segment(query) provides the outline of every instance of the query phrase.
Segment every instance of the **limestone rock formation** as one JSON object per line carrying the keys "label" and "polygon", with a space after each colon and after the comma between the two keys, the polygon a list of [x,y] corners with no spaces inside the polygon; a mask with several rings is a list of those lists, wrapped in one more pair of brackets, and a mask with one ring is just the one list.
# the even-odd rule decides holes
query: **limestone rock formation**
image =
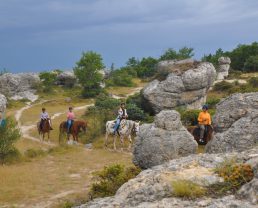
{"label": "limestone rock formation", "polygon": [[67,71],[65,72],[63,72],[58,75],[57,74],[56,83],[58,85],[60,85],[68,87],[72,87],[74,86],[76,82],[76,78],[73,72]]}
{"label": "limestone rock formation", "polygon": [[200,154],[192,155],[173,160],[158,166],[143,171],[135,178],[126,183],[116,192],[115,196],[96,199],[84,205],[79,206],[79,208],[114,208],[116,207],[131,208],[135,207],[140,208],[176,208],[197,208],[201,207],[212,208],[229,208],[233,207],[238,208],[254,208],[258,206],[255,201],[257,186],[257,178],[254,178],[252,184],[252,189],[247,189],[245,186],[250,186],[250,182],[242,187],[245,191],[240,190],[237,194],[214,198],[207,196],[191,200],[181,198],[177,198],[173,196],[174,191],[171,182],[179,180],[188,180],[205,187],[222,181],[224,180],[214,173],[214,169],[219,164],[226,160],[230,160],[234,158],[243,163],[250,160],[258,160],[258,147],[244,152],[238,153],[237,152],[226,154]]}
{"label": "limestone rock formation", "polygon": [[4,112],[6,108],[7,102],[7,100],[5,96],[1,94],[0,95],[0,112]]}
{"label": "limestone rock formation", "polygon": [[161,81],[157,80],[157,79],[148,84],[143,90],[143,96],[148,104],[150,105],[153,111],[157,113],[165,109],[174,109],[177,107],[187,107],[188,109],[197,108],[201,108],[202,104],[206,102],[206,95],[208,90],[212,85],[216,77],[216,72],[214,67],[211,63],[203,62],[200,63],[190,59],[179,61],[163,61],[158,64],[158,73],[166,76],[165,80]]}
{"label": "limestone rock formation", "polygon": [[218,60],[219,64],[217,76],[217,80],[223,80],[228,76],[230,67],[231,61],[229,57],[220,57]]}
{"label": "limestone rock formation", "polygon": [[15,74],[7,73],[0,76],[0,93],[4,94],[12,99],[28,99],[33,101],[38,98],[33,94],[36,92],[35,87],[40,81],[39,77],[37,74],[31,73],[25,73]]}
{"label": "limestone rock formation", "polygon": [[182,124],[180,120],[180,114],[173,110],[164,110],[159,113],[155,118],[155,122],[151,124],[145,124],[140,126],[140,130],[136,138],[133,153],[134,156],[133,161],[136,165],[144,169],[149,168],[153,166],[158,165],[170,160],[178,157],[196,153],[197,149],[197,144],[193,137],[186,129]]}
{"label": "limestone rock formation", "polygon": [[258,143],[258,92],[254,93],[234,94],[220,102],[217,106],[216,114],[213,118],[213,124],[215,128],[215,132],[214,137],[206,146],[206,152],[211,153],[225,152],[236,151],[242,151],[252,147]]}
{"label": "limestone rock formation", "polygon": [[242,94],[240,93],[234,94],[220,102],[217,106],[217,110],[215,115],[213,119],[213,123],[215,128],[215,133],[213,138],[206,146],[206,151],[210,153],[237,151],[242,151],[251,148],[256,145],[257,145],[258,141],[258,92],[254,93],[246,93]]}

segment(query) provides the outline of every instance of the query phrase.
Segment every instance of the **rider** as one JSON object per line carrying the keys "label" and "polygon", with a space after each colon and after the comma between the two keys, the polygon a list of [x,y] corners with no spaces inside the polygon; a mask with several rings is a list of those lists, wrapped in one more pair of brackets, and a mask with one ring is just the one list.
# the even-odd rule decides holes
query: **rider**
{"label": "rider", "polygon": [[45,120],[49,121],[50,129],[51,130],[53,130],[50,118],[48,114],[49,113],[47,113],[45,108],[42,108],[42,112],[40,116],[40,127],[41,131],[43,127],[43,123]]}
{"label": "rider", "polygon": [[205,103],[202,108],[202,112],[200,112],[198,118],[198,122],[200,129],[200,140],[198,141],[203,142],[204,142],[203,138],[204,136],[205,126],[210,125],[211,125],[211,117],[208,111],[208,107]]}
{"label": "rider", "polygon": [[72,107],[69,107],[69,110],[67,114],[67,133],[69,134],[70,133],[70,129],[72,126],[75,118],[75,114],[73,112],[72,113],[73,109]]}
{"label": "rider", "polygon": [[125,103],[121,103],[120,106],[119,110],[118,111],[118,115],[116,119],[116,122],[114,128],[114,135],[118,130],[119,126],[122,120],[127,118],[128,117],[127,110],[125,108]]}

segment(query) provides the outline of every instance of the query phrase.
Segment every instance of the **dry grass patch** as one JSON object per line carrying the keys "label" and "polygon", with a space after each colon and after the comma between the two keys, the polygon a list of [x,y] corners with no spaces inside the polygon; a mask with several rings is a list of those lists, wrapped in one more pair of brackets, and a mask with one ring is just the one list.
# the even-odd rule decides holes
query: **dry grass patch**
{"label": "dry grass patch", "polygon": [[193,199],[201,197],[205,195],[206,193],[206,189],[195,183],[191,181],[187,180],[179,180],[177,181],[173,181],[172,183],[172,187],[173,191],[172,195],[176,197],[180,197],[184,198]]}

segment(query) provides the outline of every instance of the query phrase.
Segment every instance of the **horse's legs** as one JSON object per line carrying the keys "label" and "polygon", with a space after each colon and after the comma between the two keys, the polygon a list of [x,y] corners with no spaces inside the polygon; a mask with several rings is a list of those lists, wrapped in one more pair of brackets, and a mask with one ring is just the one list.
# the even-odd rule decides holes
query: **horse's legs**
{"label": "horse's legs", "polygon": [[48,142],[50,142],[50,132],[48,132]]}
{"label": "horse's legs", "polygon": [[124,147],[124,136],[120,136],[120,137],[121,150],[123,151]]}
{"label": "horse's legs", "polygon": [[115,133],[113,140],[113,145],[115,151],[116,149],[116,141],[117,135]]}
{"label": "horse's legs", "polygon": [[131,133],[128,137],[129,141],[129,146],[128,148],[130,151],[132,143]]}
{"label": "horse's legs", "polygon": [[104,148],[107,147],[108,143],[108,132],[106,132],[104,140]]}

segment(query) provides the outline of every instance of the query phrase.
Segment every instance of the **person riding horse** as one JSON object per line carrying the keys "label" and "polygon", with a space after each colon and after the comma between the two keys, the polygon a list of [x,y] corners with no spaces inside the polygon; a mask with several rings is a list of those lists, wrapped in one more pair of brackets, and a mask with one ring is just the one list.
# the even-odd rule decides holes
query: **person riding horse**
{"label": "person riding horse", "polygon": [[71,107],[69,107],[69,110],[67,114],[67,134],[71,133],[70,132],[70,130],[74,122],[75,116],[75,114],[73,112],[73,108]]}
{"label": "person riding horse", "polygon": [[45,108],[42,108],[42,113],[40,115],[40,127],[39,125],[41,131],[43,129],[43,125],[44,121],[48,121],[50,126],[50,130],[53,130],[50,118],[48,114],[49,113],[47,113]]}
{"label": "person riding horse", "polygon": [[206,127],[206,126],[211,125],[211,117],[208,111],[208,106],[206,105],[205,104],[202,108],[202,112],[199,113],[198,119],[198,123],[200,130],[200,137],[199,141],[202,142],[204,142],[204,134]]}
{"label": "person riding horse", "polygon": [[115,135],[116,131],[119,135],[118,129],[122,120],[128,118],[127,110],[125,108],[125,103],[122,103],[121,102],[120,107],[118,111],[118,115],[116,119],[116,124],[115,122],[114,130],[113,134]]}

